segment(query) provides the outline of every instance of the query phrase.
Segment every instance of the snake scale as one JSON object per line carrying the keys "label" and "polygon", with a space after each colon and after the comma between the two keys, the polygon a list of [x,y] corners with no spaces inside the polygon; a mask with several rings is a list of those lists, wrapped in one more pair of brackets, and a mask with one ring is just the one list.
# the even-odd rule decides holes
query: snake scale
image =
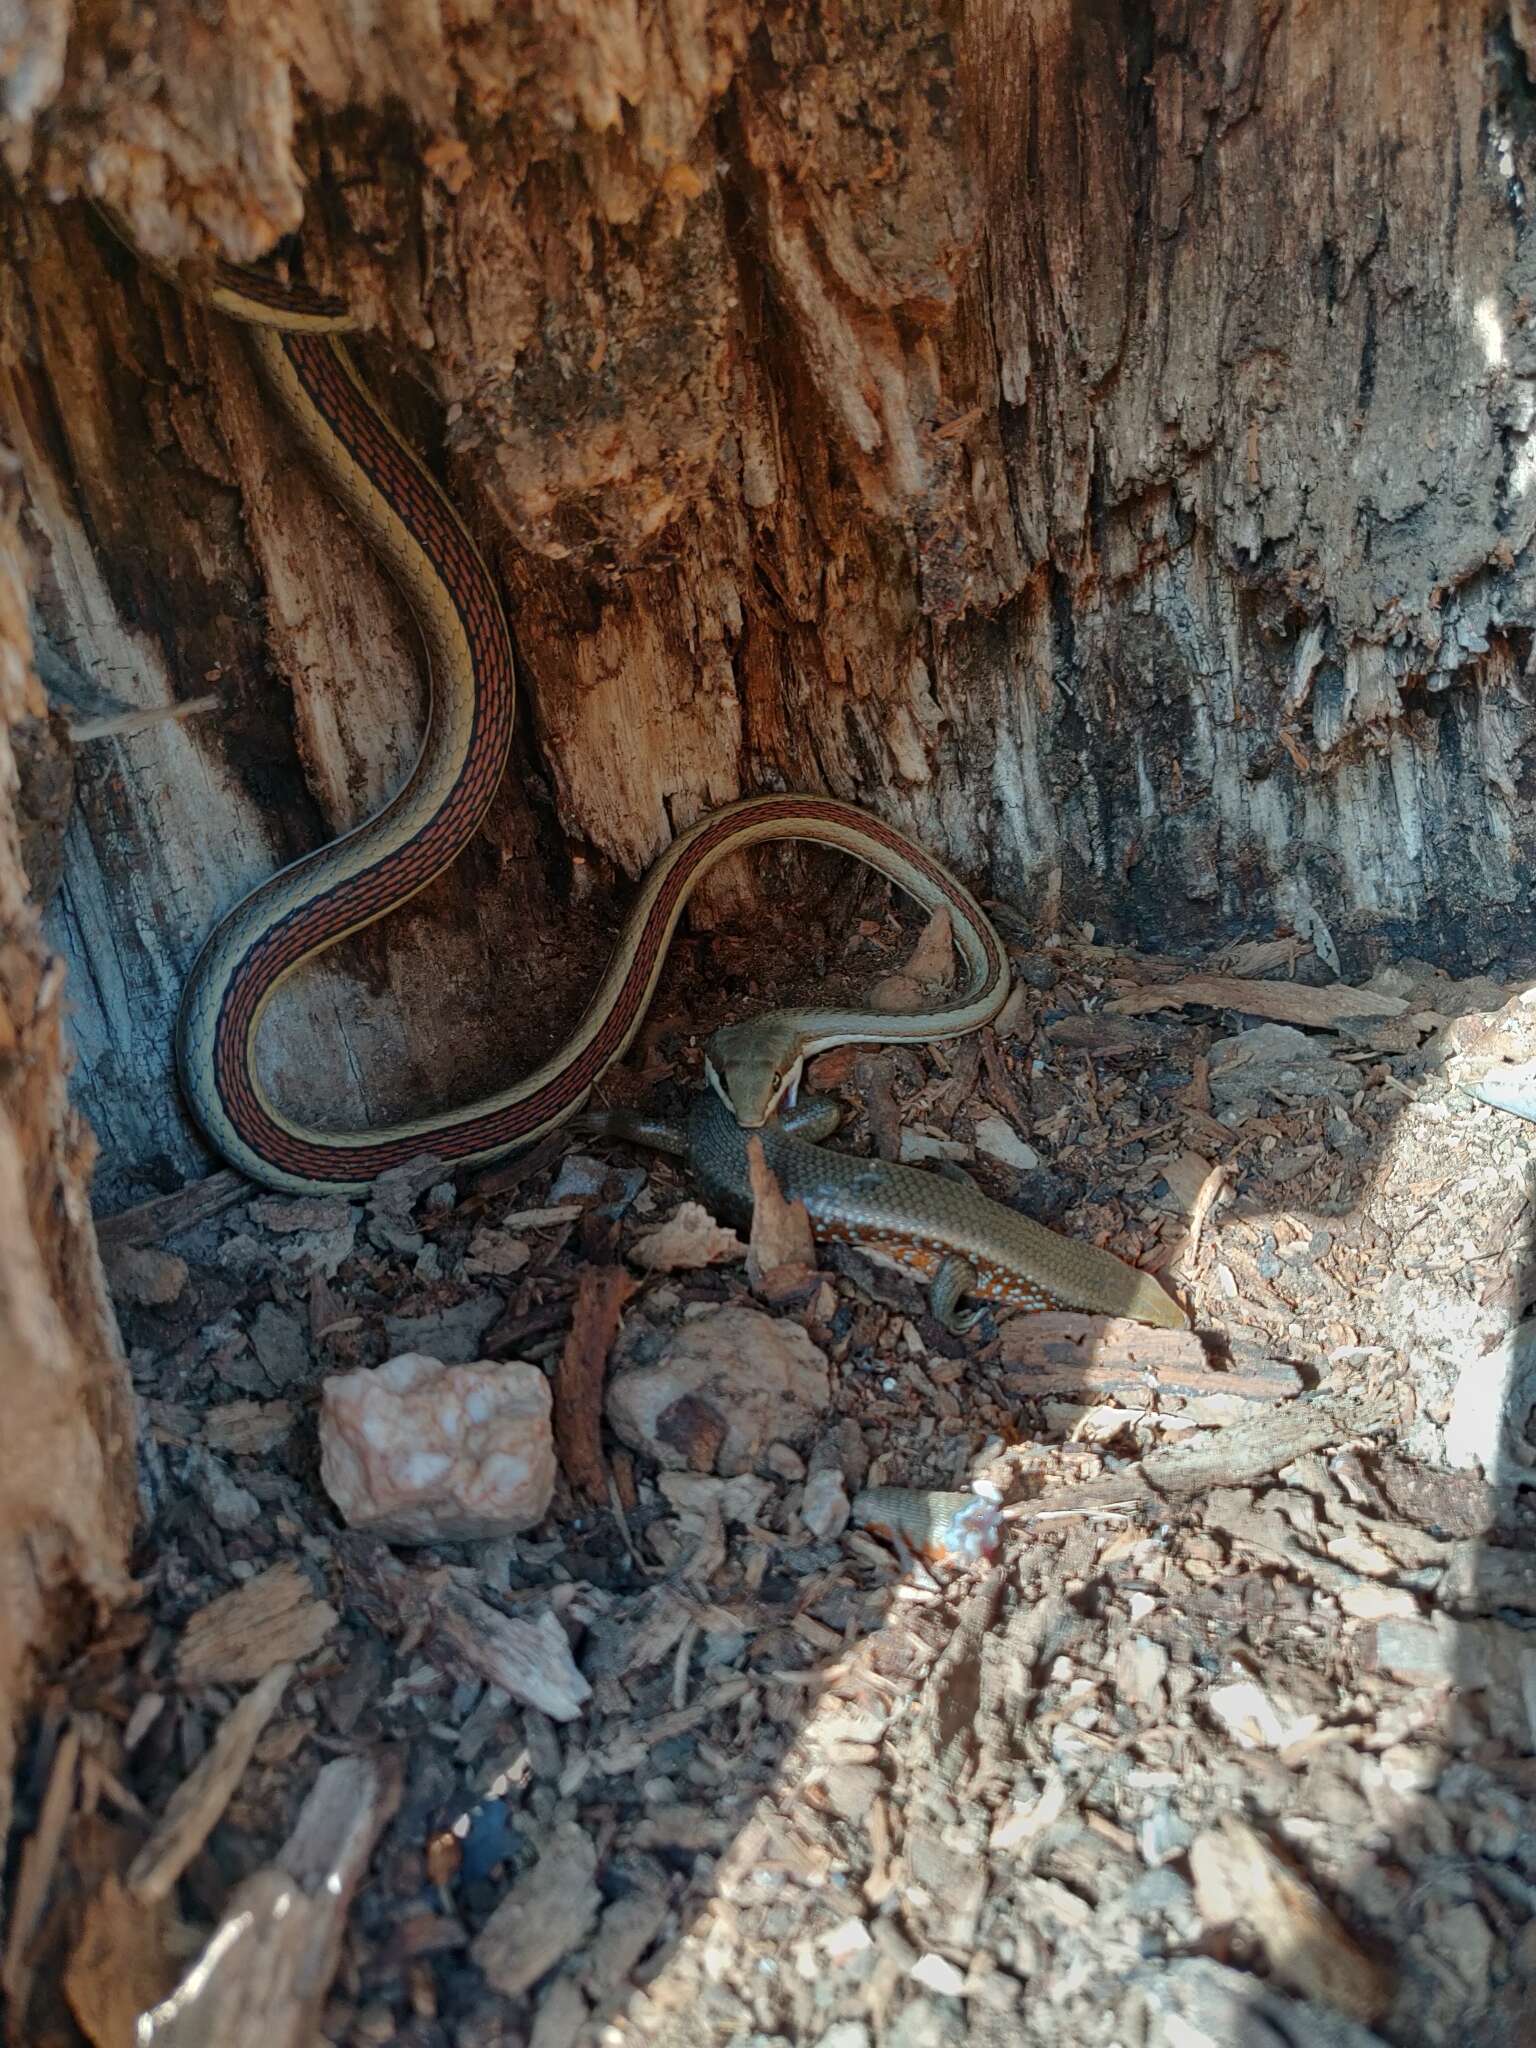
{"label": "snake scale", "polygon": [[[549,1133],[580,1111],[603,1073],[627,1051],[649,1007],[672,934],[693,889],[722,859],[763,841],[809,841],[849,853],[889,878],[930,912],[948,909],[964,977],[951,999],[916,1013],[815,1009],[781,1010],[714,1034],[707,1063],[722,1132],[760,1125],[776,1143],[776,1114],[793,1105],[805,1059],[833,1044],[910,1042],[962,1035],[991,1021],[1007,998],[1011,976],[1004,947],[974,896],[938,861],[889,824],[846,802],[812,793],[750,796],[707,815],[675,841],[647,873],[595,994],[566,1042],[534,1072],[475,1102],[364,1131],[304,1127],[271,1100],[257,1072],[256,1039],[276,989],[305,963],[410,899],[454,862],[484,819],[505,766],[516,713],[516,678],[510,631],[490,570],[442,488],[380,411],[346,344],[357,323],[340,301],[221,262],[193,293],[245,327],[262,381],[306,449],[314,467],[401,589],[421,631],[432,681],[427,727],[415,767],[400,791],[367,822],[283,869],[240,900],[208,937],[187,980],[178,1016],[175,1055],[184,1092],[212,1146],[255,1182],[293,1193],[360,1194],[385,1170],[427,1152],[456,1165],[486,1162]],[[818,1232],[847,1239],[909,1237],[919,1265],[936,1245],[935,1305],[953,1315],[954,1277],[982,1292],[995,1269],[999,1298],[1039,1305],[1066,1298],[1008,1263],[1020,1255],[1012,1237],[979,1251],[961,1224],[957,1267],[941,1240],[958,1190],[934,1177],[890,1168],[883,1212],[871,1223],[864,1198],[821,1204]],[[1103,1307],[1117,1306],[1135,1279],[1176,1315],[1162,1290],[1100,1253]],[[1088,1252],[990,1204],[999,1216],[1070,1252]],[[838,1168],[825,1166],[819,1182],[836,1193]],[[802,1144],[819,1161],[839,1158]]]}

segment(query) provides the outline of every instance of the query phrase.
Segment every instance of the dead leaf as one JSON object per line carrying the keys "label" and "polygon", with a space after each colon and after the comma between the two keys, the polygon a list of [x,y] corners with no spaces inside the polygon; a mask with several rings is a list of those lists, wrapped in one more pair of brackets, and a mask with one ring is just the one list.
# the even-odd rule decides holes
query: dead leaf
{"label": "dead leaf", "polygon": [[761,1139],[754,1134],[746,1141],[753,1206],[753,1216],[747,1259],[748,1282],[759,1292],[768,1282],[781,1292],[786,1272],[808,1277],[816,1268],[814,1237],[804,1202],[787,1202],[767,1162]]}
{"label": "dead leaf", "polygon": [[747,1248],[734,1231],[720,1226],[702,1205],[689,1200],[661,1225],[638,1240],[630,1253],[636,1263],[648,1271],[661,1272],[692,1270],[745,1257]]}

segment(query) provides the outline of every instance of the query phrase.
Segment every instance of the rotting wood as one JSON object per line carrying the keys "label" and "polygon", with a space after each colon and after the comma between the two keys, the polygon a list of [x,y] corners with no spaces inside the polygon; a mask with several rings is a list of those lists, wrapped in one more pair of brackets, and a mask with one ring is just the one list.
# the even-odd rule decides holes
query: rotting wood
{"label": "rotting wood", "polygon": [[1097,1480],[1047,1496],[1006,1505],[1001,1512],[1005,1520],[1031,1519],[1044,1514],[1088,1512],[1101,1507],[1132,1504],[1162,1496],[1176,1499],[1196,1495],[1216,1486],[1238,1486],[1275,1473],[1308,1451],[1368,1436],[1392,1423],[1394,1404],[1388,1395],[1341,1394],[1306,1397],[1244,1419],[1202,1441],[1153,1451],[1123,1476]]}
{"label": "rotting wood", "polygon": [[546,1608],[534,1619],[507,1616],[459,1586],[428,1590],[428,1603],[441,1644],[452,1658],[520,1702],[563,1722],[575,1720],[590,1697],[590,1688],[573,1661],[569,1641],[556,1615]]}
{"label": "rotting wood", "polygon": [[148,1906],[169,1897],[179,1877],[217,1824],[293,1674],[292,1664],[278,1664],[266,1673],[223,1720],[206,1755],[183,1782],[154,1831],[129,1868],[126,1882],[131,1895]]}
{"label": "rotting wood", "polygon": [[1356,1019],[1394,1018],[1403,1015],[1409,1007],[1404,999],[1372,990],[1338,985],[1315,987],[1299,983],[1249,979],[1226,975],[1193,975],[1172,983],[1155,985],[1112,999],[1105,1007],[1117,1013],[1135,1014],[1194,1005],[1234,1010],[1280,1022],[1317,1028],[1336,1028]]}
{"label": "rotting wood", "polygon": [[379,1836],[399,1800],[394,1766],[360,1758],[341,1758],[323,1766],[277,1861],[238,1886],[216,1933],[174,1993],[140,2021],[140,2048],[307,2048],[318,2036],[323,2005],[336,1969],[352,1896]]}

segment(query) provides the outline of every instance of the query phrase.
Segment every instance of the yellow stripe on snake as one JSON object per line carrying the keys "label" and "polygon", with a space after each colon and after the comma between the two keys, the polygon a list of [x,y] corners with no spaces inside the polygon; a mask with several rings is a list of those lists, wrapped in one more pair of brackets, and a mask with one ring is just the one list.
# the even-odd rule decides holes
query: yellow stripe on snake
{"label": "yellow stripe on snake", "polygon": [[243,899],[212,932],[191,972],[180,1007],[175,1050],[184,1091],[213,1147],[250,1178],[280,1190],[352,1194],[363,1190],[385,1169],[427,1152],[457,1164],[489,1161],[556,1128],[584,1105],[598,1079],[629,1047],[650,1003],[673,931],[693,888],[723,858],[761,841],[808,841],[843,850],[881,872],[929,910],[949,909],[965,979],[953,1000],[916,1014],[825,1010],[775,1011],[744,1036],[723,1034],[713,1048],[712,1075],[744,1124],[760,1124],[793,1094],[804,1058],[835,1043],[921,1041],[960,1035],[989,1022],[1007,997],[1010,977],[1004,948],[978,903],[941,864],[894,829],[852,805],[816,794],[751,796],[710,814],[677,840],[649,872],[594,996],[567,1042],[535,1072],[476,1102],[373,1130],[333,1131],[301,1126],[270,1100],[257,1075],[255,1046],[263,1015],[276,989],[306,962],[409,899],[453,862],[484,818],[506,761],[516,706],[511,638],[492,577],[449,499],[380,413],[342,338],[355,324],[344,307],[309,291],[221,265],[199,296],[246,327],[264,383],[301,437],[317,470],[400,586],[421,629],[431,670],[431,706],[421,754],[404,788],[367,823],[282,870]]}

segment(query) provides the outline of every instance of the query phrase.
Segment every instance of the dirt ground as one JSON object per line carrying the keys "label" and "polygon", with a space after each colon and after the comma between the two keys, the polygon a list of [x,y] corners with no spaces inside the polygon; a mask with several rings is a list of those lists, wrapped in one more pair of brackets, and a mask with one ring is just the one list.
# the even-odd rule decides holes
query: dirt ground
{"label": "dirt ground", "polygon": [[[1189,1335],[1083,1317],[999,1315],[963,1339],[944,1334],[907,1278],[837,1249],[806,1271],[710,1227],[670,1158],[564,1135],[527,1158],[455,1180],[429,1161],[358,1202],[274,1198],[224,1175],[107,1224],[103,1239],[143,1420],[141,1598],[66,1676],[38,1726],[18,1802],[4,1980],[15,2043],[307,2041],[362,2047],[936,2048],[958,2042],[1128,2048],[1339,2048],[1536,2042],[1536,1578],[1529,1561],[1536,1377],[1529,1124],[1464,1092],[1487,1059],[1528,1057],[1520,988],[1399,963],[1346,990],[1288,936],[1193,965],[1070,940],[1013,947],[1020,996],[1001,1030],[921,1052],[833,1053],[812,1078],[846,1106],[838,1145],[969,1171],[993,1196],[1160,1273],[1192,1311]],[[522,1361],[549,1381],[557,1478],[538,1525],[488,1540],[402,1543],[344,1525],[322,1478],[317,1424],[326,1382],[408,1352],[451,1363]],[[958,1561],[899,1554],[859,1504],[866,1489],[967,1490],[998,1505],[994,1546]],[[665,1006],[619,1082],[626,1099],[674,1107],[697,1082],[699,1013]],[[846,969],[858,984],[900,959],[910,934],[885,914],[864,919]]]}

